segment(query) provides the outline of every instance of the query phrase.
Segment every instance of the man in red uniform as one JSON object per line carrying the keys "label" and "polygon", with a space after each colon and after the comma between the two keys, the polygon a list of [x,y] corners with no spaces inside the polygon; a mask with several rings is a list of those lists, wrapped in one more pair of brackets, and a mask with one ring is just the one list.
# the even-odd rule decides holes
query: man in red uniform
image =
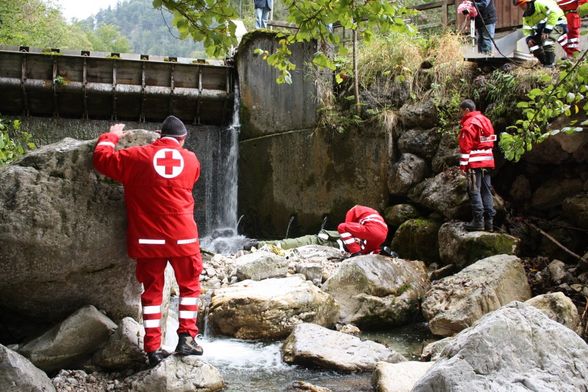
{"label": "man in red uniform", "polygon": [[339,224],[337,230],[341,236],[341,240],[346,250],[354,256],[362,254],[379,253],[380,247],[387,237],[388,232],[388,228],[382,216],[375,210],[369,207],[360,205],[356,205],[346,213],[345,222]]}
{"label": "man in red uniform", "polygon": [[557,4],[564,12],[566,16],[568,32],[567,34],[568,38],[567,44],[564,48],[568,58],[573,58],[575,53],[580,51],[580,44],[579,40],[580,36],[581,18],[578,12],[578,8],[588,0],[557,0]]}
{"label": "man in red uniform", "polygon": [[116,146],[123,133],[124,124],[113,125],[108,132],[99,137],[94,151],[93,162],[97,171],[123,184],[128,223],[127,234],[128,256],[136,260],[136,276],[144,289],[141,299],[145,332],[144,347],[151,365],[155,366],[169,354],[161,349],[161,310],[165,268],[168,262],[173,268],[180,291],[178,341],[176,353],[182,355],[200,355],[204,352],[194,339],[198,332],[196,324],[200,289],[199,276],[202,270],[202,262],[197,227],[194,218],[194,203],[192,190],[200,174],[200,164],[195,154],[182,148],[188,132],[182,121],[173,116],[168,116],[162,124],[160,138],[149,145],[116,150]]}
{"label": "man in red uniform", "polygon": [[491,121],[476,109],[475,103],[471,99],[466,99],[460,105],[460,113],[462,117],[460,122],[461,130],[459,135],[460,161],[460,168],[468,177],[468,189],[473,217],[472,221],[465,225],[467,231],[476,231],[480,230],[493,231],[493,220],[495,213],[493,205],[491,179],[489,171],[495,167],[492,149],[496,137]]}

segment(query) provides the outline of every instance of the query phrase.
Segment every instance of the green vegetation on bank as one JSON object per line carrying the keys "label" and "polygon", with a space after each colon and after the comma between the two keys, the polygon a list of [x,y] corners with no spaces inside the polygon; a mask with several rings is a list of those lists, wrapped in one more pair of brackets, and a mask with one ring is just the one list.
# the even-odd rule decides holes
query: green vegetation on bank
{"label": "green vegetation on bank", "polygon": [[32,140],[32,136],[28,131],[21,129],[21,124],[19,120],[14,120],[10,121],[5,119],[0,118],[0,165],[6,164],[14,161],[24,154],[29,150],[35,149],[36,145]]}

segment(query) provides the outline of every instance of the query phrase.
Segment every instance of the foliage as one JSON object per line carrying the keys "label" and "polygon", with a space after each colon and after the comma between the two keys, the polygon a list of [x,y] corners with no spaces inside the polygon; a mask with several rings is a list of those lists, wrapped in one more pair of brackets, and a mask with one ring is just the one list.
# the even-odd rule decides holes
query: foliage
{"label": "foliage", "polygon": [[79,27],[70,25],[65,21],[60,11],[49,3],[47,4],[41,0],[1,0],[0,5],[0,43],[7,45],[25,45],[43,48],[90,48],[91,44]]}
{"label": "foliage", "polygon": [[562,115],[568,117],[588,113],[588,104],[585,99],[588,89],[588,63],[585,59],[586,52],[574,66],[568,61],[557,75],[543,75],[544,88],[535,88],[528,92],[527,100],[518,102],[516,107],[522,110],[522,118],[516,120],[514,125],[509,126],[500,136],[499,144],[508,160],[518,161],[524,153],[529,151],[537,144],[545,140],[550,136],[563,132],[570,133],[583,131],[583,126],[588,125],[587,120],[579,124],[577,119],[572,119],[567,127],[554,129],[550,129],[549,125],[552,120]]}
{"label": "foliage", "polygon": [[28,131],[21,129],[21,122],[18,120],[11,121],[0,118],[0,165],[9,163],[24,155],[27,150],[35,149],[36,147],[32,140],[32,136]]}
{"label": "foliage", "polygon": [[[287,21],[299,27],[292,34],[278,33],[278,48],[272,53],[265,51],[261,53],[267,62],[278,70],[279,75],[277,79],[279,83],[291,83],[291,71],[296,67],[290,60],[290,46],[296,43],[318,40],[321,44],[314,56],[313,62],[316,66],[335,70],[337,66],[336,57],[347,55],[347,48],[341,37],[330,28],[335,23],[339,23],[343,28],[357,31],[359,40],[366,43],[376,34],[385,34],[395,31],[407,31],[408,27],[403,18],[411,12],[395,3],[384,0],[283,0],[287,13]],[[207,54],[218,57],[226,55],[231,47],[236,45],[235,31],[236,27],[233,20],[238,16],[232,0],[197,0],[189,2],[181,0],[152,0],[155,8],[165,7],[174,13],[174,24],[178,29],[182,37],[190,36],[196,41],[203,41]],[[335,57],[331,56],[331,50]]]}
{"label": "foliage", "polygon": [[[129,41],[123,36],[120,33],[117,26],[109,24],[99,26],[96,30],[89,29],[85,30],[88,38],[94,51],[115,52],[122,53],[132,51]],[[84,24],[79,24],[80,27],[84,28]]]}

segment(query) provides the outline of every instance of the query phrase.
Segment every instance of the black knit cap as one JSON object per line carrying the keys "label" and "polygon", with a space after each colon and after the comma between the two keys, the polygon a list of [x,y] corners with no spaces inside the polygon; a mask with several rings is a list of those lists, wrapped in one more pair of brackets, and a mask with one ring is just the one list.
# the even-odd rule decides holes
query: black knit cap
{"label": "black knit cap", "polygon": [[164,121],[161,127],[161,135],[164,136],[181,137],[187,135],[187,130],[183,122],[178,118],[170,114]]}

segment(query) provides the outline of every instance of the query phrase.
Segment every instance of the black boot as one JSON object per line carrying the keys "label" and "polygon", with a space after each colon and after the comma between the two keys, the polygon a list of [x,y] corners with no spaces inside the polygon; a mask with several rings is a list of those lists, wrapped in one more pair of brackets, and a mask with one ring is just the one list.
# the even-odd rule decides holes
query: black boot
{"label": "black boot", "polygon": [[194,338],[187,333],[179,333],[179,340],[175,351],[179,355],[203,355],[203,348],[199,345],[197,343]]}
{"label": "black boot", "polygon": [[551,51],[545,51],[545,62],[543,63],[546,68],[550,68],[554,67],[555,61],[555,52]]}
{"label": "black boot", "polygon": [[157,365],[167,357],[171,354],[163,350],[160,349],[154,352],[147,353],[149,364],[151,367],[155,367]]}
{"label": "black boot", "polygon": [[476,217],[470,222],[465,224],[465,227],[464,225],[466,231],[483,231],[484,229],[484,225],[483,218],[476,218]]}
{"label": "black boot", "polygon": [[396,252],[392,251],[390,247],[386,246],[383,246],[380,251],[380,254],[383,255],[390,257],[397,258],[398,256],[398,254]]}
{"label": "black boot", "polygon": [[484,231],[491,232],[493,232],[494,231],[493,220],[492,218],[486,218],[484,221]]}

